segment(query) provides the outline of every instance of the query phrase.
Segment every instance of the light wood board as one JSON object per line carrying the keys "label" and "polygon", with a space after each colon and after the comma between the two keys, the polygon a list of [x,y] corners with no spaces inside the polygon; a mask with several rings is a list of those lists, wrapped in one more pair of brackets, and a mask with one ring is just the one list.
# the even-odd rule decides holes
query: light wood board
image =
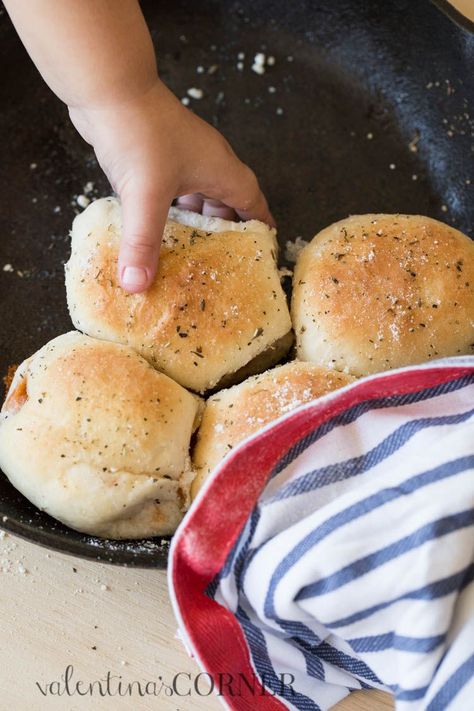
{"label": "light wood board", "polygon": [[[34,683],[45,684],[60,679],[68,664],[74,667],[73,682],[79,680],[88,683],[105,677],[107,671],[123,678],[124,683],[135,681],[157,681],[160,674],[167,684],[179,671],[196,676],[200,670],[176,636],[176,625],[168,596],[165,571],[126,569],[79,559],[49,551],[7,534],[0,540],[0,686],[1,708],[10,711],[90,711],[148,711],[215,710],[223,708],[216,696],[165,697],[116,696],[112,697],[43,696]],[[337,706],[338,711],[388,711],[394,708],[389,696],[376,692],[353,694]],[[189,683],[186,677],[181,676],[182,684]]]}

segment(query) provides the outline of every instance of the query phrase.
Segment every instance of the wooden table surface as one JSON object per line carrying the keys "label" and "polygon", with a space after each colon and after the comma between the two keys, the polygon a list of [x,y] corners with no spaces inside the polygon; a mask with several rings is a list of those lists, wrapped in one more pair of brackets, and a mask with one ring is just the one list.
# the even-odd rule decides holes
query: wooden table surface
{"label": "wooden table surface", "polygon": [[[167,593],[166,575],[164,571],[126,569],[83,560],[49,551],[7,534],[0,534],[0,683],[1,709],[7,711],[85,711],[175,711],[184,709],[209,710],[223,708],[215,696],[168,697],[163,695],[139,697],[136,692],[131,696],[99,697],[97,691],[93,697],[44,696],[37,686],[60,680],[68,664],[73,666],[72,682],[80,680],[87,683],[104,678],[108,671],[127,682],[157,681],[160,675],[168,684],[178,671],[195,675],[200,671],[176,636],[176,625]],[[388,711],[394,708],[389,696],[376,692],[353,694],[337,706],[338,711]]]}

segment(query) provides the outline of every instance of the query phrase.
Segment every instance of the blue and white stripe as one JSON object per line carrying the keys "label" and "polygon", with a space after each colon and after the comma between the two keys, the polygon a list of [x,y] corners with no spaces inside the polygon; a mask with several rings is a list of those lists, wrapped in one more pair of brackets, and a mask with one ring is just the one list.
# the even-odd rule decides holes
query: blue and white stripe
{"label": "blue and white stripe", "polygon": [[[313,711],[328,709],[353,689],[378,688],[394,692],[398,711],[421,709],[466,711],[474,706],[474,374],[420,392],[368,400],[346,410],[308,434],[280,460],[220,574],[208,588],[208,595],[233,612],[241,624],[256,672],[267,680],[283,672],[295,674],[294,692],[282,700],[289,708]],[[474,365],[474,358],[440,360],[438,366]],[[337,393],[326,396],[329,404]]]}

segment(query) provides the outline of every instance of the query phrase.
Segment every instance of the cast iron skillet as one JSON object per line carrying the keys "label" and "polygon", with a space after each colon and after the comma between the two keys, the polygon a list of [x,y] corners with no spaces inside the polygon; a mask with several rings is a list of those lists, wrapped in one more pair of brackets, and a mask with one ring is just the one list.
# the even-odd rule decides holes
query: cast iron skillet
{"label": "cast iron skillet", "polygon": [[[295,2],[192,0],[151,0],[142,3],[160,59],[161,76],[181,98],[192,85],[202,88],[206,96],[191,107],[221,130],[258,174],[278,220],[281,244],[297,235],[311,238],[319,229],[351,213],[380,212],[421,213],[446,221],[474,237],[473,162],[474,93],[472,24],[456,25],[427,0],[392,0],[389,4],[371,0],[299,0]],[[51,94],[33,67],[3,10],[0,17],[0,54],[3,73],[0,85],[1,193],[0,230],[0,373],[23,360],[51,338],[71,328],[65,301],[63,265],[69,254],[68,230],[77,208],[71,202],[89,180],[95,182],[96,195],[109,194],[109,188],[91,152],[71,127],[64,106]],[[169,541],[158,539],[142,541],[103,541],[71,531],[31,505],[0,473],[0,526],[37,543],[61,551],[113,563],[146,567],[165,567]],[[277,63],[261,77],[250,70],[251,60],[258,50],[274,56]],[[245,70],[237,70],[237,53],[245,51]],[[218,66],[213,74],[197,74],[198,67]],[[10,263],[14,271],[1,270]]]}

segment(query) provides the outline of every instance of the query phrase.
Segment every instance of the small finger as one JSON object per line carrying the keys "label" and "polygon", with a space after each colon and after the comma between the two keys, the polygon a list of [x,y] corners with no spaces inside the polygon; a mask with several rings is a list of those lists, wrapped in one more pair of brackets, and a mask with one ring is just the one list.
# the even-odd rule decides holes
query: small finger
{"label": "small finger", "polygon": [[118,263],[118,273],[121,286],[129,293],[138,293],[147,289],[152,283],[156,273],[161,241],[171,200],[158,194],[137,188],[133,188],[121,194],[123,222],[123,230]]}
{"label": "small finger", "polygon": [[206,216],[217,217],[228,220],[236,220],[236,214],[235,210],[222,202],[218,200],[205,198],[202,207],[202,214]]}
{"label": "small finger", "polygon": [[226,155],[224,163],[220,170],[221,180],[207,196],[219,200],[226,205],[234,209],[238,216],[243,220],[257,219],[273,227],[275,226],[275,221],[271,213],[266,199],[252,170],[238,159],[232,151]]}
{"label": "small finger", "polygon": [[176,206],[182,209],[188,210],[194,212],[200,213],[202,209],[203,205],[203,198],[197,193],[190,194],[179,196],[176,200]]}

